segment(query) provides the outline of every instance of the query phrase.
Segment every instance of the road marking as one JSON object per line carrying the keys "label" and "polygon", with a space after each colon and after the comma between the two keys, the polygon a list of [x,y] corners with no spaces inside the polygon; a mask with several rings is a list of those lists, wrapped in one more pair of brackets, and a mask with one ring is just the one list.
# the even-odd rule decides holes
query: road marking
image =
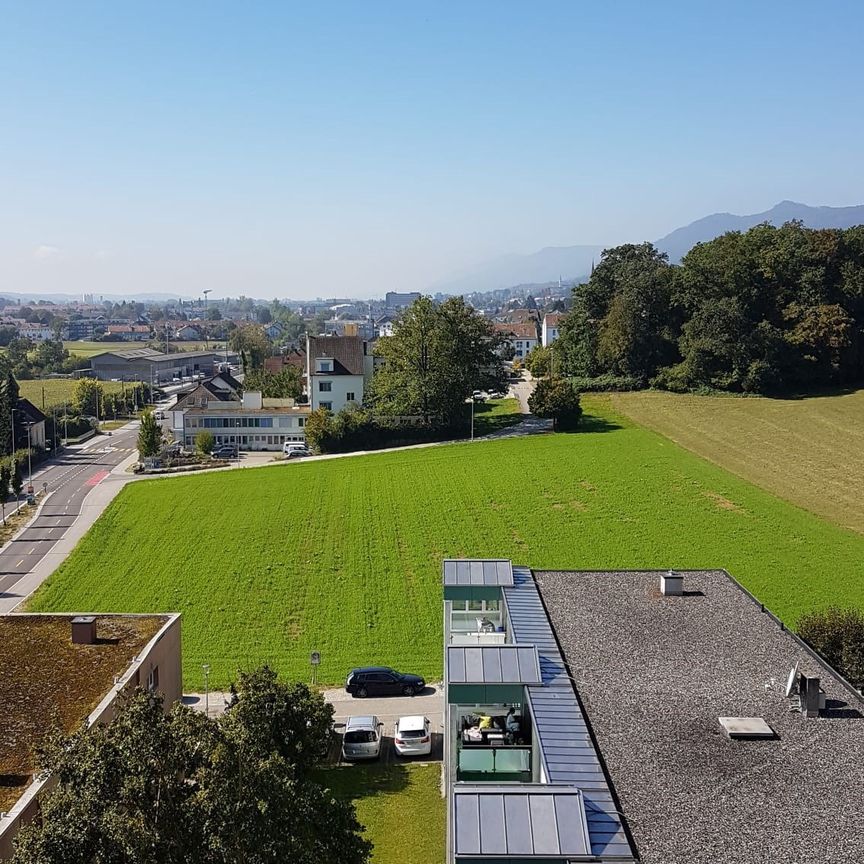
{"label": "road marking", "polygon": [[96,486],[102,480],[109,475],[108,471],[103,470],[94,475],[85,482],[85,486]]}
{"label": "road marking", "polygon": [[24,559],[21,559],[15,566],[17,567],[22,565],[24,563]]}

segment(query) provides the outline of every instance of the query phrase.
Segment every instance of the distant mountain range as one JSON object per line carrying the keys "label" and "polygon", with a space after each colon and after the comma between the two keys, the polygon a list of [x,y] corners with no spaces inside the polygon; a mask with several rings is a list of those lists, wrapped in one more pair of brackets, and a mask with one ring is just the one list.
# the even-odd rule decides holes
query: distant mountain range
{"label": "distant mountain range", "polygon": [[427,292],[460,295],[491,291],[522,285],[555,282],[560,278],[569,279],[590,273],[593,260],[598,262],[603,246],[546,247],[535,253],[526,255],[514,254],[506,255],[480,265],[475,268],[429,286]]}
{"label": "distant mountain range", "polygon": [[766,212],[741,216],[728,213],[717,213],[698,220],[685,227],[678,228],[656,242],[656,247],[667,253],[671,262],[678,262],[696,243],[708,241],[728,231],[744,231],[765,221],[778,226],[791,220],[800,220],[809,228],[846,228],[864,223],[864,205],[844,207],[814,207],[787,200],[779,203]]}
{"label": "distant mountain range", "polygon": [[[593,262],[599,262],[603,246],[578,245],[565,247],[548,247],[529,255],[511,254],[492,260],[475,268],[429,286],[428,292],[459,295],[490,291],[518,286],[530,287],[556,281],[560,277],[567,282],[588,277]],[[746,230],[765,221],[778,226],[790,220],[800,220],[809,228],[845,228],[864,223],[864,205],[845,207],[814,207],[791,201],[782,201],[765,212],[748,215],[721,213],[710,215],[673,231],[654,244],[668,254],[670,262],[677,263],[696,243],[708,241],[728,231]]]}

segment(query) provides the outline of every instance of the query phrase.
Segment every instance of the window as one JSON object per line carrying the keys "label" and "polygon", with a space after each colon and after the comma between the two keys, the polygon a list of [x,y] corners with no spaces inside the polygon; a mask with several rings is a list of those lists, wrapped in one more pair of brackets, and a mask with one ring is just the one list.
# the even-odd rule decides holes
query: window
{"label": "window", "polygon": [[333,371],[333,360],[326,358],[318,358],[316,361],[316,372],[321,373],[327,373]]}
{"label": "window", "polygon": [[299,427],[304,427],[305,423],[305,418],[301,417],[299,418],[298,419]]}
{"label": "window", "polygon": [[349,392],[347,393],[346,394],[346,400],[350,402],[355,401],[355,396],[354,392]]}
{"label": "window", "polygon": [[324,401],[320,402],[320,408],[327,410],[332,410],[332,402],[326,401],[327,402]]}
{"label": "window", "polygon": [[326,381],[319,381],[319,392],[332,392],[332,382]]}
{"label": "window", "polygon": [[265,417],[261,419],[260,424],[262,428],[273,428],[273,417]]}

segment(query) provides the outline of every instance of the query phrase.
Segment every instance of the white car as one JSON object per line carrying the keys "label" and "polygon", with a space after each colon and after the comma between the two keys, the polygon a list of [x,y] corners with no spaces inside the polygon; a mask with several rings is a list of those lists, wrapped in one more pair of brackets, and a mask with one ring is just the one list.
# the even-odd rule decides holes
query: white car
{"label": "white car", "polygon": [[342,758],[346,761],[378,758],[380,754],[383,724],[376,715],[348,717],[343,735]]}
{"label": "white car", "polygon": [[432,743],[431,724],[429,719],[421,715],[412,715],[399,718],[395,727],[395,748],[398,755],[403,756],[418,756],[430,754]]}
{"label": "white car", "polygon": [[299,443],[293,443],[287,442],[283,444],[283,453],[288,459],[297,458],[301,458],[313,455],[305,444]]}

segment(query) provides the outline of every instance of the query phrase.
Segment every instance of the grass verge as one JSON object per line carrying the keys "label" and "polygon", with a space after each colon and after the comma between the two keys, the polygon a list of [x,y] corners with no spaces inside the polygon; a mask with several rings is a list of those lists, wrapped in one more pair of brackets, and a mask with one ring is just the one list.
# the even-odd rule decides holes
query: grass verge
{"label": "grass verge", "polygon": [[335,797],[354,801],[360,823],[365,826],[364,834],[374,845],[372,864],[422,864],[445,861],[445,802],[440,793],[441,765],[436,763],[423,765],[400,764],[378,765],[357,765],[329,768],[321,771],[320,781],[332,790]]}

